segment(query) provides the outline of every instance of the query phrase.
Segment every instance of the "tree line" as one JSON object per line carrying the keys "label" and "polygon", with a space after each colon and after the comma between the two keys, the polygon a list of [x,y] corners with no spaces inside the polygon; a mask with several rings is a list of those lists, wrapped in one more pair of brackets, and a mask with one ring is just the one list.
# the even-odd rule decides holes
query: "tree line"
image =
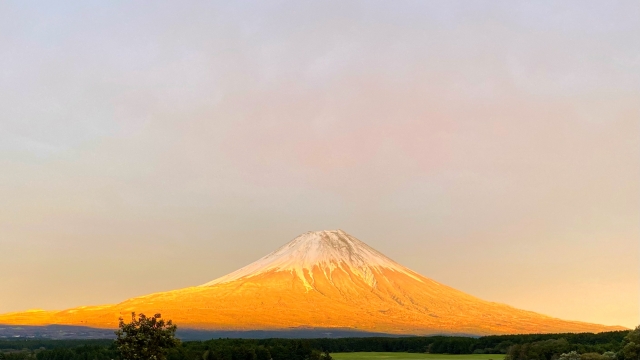
{"label": "tree line", "polygon": [[[505,354],[505,360],[640,360],[640,327],[632,331],[618,331],[601,333],[508,335],[487,336],[476,338],[455,336],[344,338],[296,339],[215,339],[204,341],[169,342],[156,358],[172,360],[331,360],[330,352],[405,352],[447,354]],[[135,343],[140,338],[168,340],[175,332],[175,325],[167,326],[160,322],[156,324],[154,318],[142,318],[138,323],[122,324],[119,339],[115,341],[107,340],[0,340],[0,360],[135,360],[137,356],[144,359],[152,357],[136,351],[126,353],[128,348],[149,351],[149,342]],[[157,335],[161,326],[167,333],[160,333],[164,338]],[[144,327],[140,321],[148,321]],[[151,336],[143,334],[156,334]]]}

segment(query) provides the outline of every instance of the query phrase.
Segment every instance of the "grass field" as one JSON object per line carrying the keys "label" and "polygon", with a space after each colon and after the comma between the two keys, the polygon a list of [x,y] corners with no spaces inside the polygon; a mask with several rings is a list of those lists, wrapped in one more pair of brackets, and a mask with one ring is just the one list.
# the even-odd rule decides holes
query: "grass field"
{"label": "grass field", "polygon": [[435,354],[415,353],[393,352],[352,352],[350,353],[331,353],[332,358],[335,360],[423,360],[421,359],[430,360],[503,360],[505,356],[504,354],[479,354],[457,355]]}

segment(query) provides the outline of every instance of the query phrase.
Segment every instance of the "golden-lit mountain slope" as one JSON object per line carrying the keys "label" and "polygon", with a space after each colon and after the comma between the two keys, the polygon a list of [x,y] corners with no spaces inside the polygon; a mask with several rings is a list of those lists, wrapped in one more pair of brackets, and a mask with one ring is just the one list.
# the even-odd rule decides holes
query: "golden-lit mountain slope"
{"label": "golden-lit mountain slope", "polygon": [[113,305],[81,307],[62,311],[32,311],[0,315],[0,324],[42,325],[47,324],[64,324],[111,328],[116,327],[120,316],[127,318],[131,312],[150,314],[160,313],[184,328],[227,330],[284,329],[294,327],[319,328],[349,328],[357,330],[404,334],[456,333],[483,334],[569,332],[597,332],[615,330],[624,328],[562,320],[479,299],[427,278],[400,265],[342,230],[305,233],[269,255],[235,272],[200,286],[142,296]]}

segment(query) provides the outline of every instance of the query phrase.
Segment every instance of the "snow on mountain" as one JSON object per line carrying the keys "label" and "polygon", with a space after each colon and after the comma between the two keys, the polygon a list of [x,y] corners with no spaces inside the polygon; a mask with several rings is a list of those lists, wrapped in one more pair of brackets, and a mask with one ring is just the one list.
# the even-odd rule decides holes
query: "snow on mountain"
{"label": "snow on mountain", "polygon": [[286,271],[294,274],[301,279],[307,289],[313,288],[313,267],[319,267],[327,278],[331,280],[333,271],[337,269],[348,269],[353,273],[363,279],[371,288],[376,286],[375,272],[379,274],[382,268],[405,274],[417,280],[422,281],[419,275],[392,260],[363,242],[341,230],[324,230],[304,233],[275,251],[252,263],[238,270],[200,286],[211,286],[251,277],[274,271]]}

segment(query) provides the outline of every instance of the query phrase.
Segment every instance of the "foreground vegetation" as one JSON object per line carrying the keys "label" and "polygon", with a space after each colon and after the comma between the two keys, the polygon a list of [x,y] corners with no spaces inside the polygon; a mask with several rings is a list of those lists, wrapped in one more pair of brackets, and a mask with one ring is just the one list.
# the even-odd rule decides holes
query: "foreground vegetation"
{"label": "foreground vegetation", "polygon": [[503,354],[469,354],[459,355],[441,354],[419,353],[393,352],[352,352],[348,353],[332,353],[331,355],[334,360],[502,360],[506,356]]}
{"label": "foreground vegetation", "polygon": [[[640,360],[640,327],[633,331],[621,331],[602,333],[486,336],[478,338],[436,336],[424,337],[308,339],[223,339],[183,342],[167,352],[167,360],[330,360],[332,356],[336,360],[402,360],[406,359],[463,360],[556,360]],[[0,360],[102,360],[121,359],[114,343],[108,340],[0,340]],[[439,354],[451,354],[459,356],[444,356]]]}

